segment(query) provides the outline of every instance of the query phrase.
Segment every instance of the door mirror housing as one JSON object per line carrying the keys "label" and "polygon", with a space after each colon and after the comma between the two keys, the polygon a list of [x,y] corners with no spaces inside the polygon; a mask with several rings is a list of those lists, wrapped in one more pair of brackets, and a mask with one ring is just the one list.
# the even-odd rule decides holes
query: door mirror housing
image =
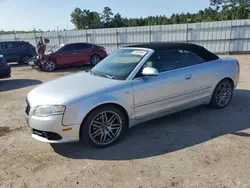
{"label": "door mirror housing", "polygon": [[157,69],[150,67],[145,67],[142,71],[142,75],[145,76],[158,76],[159,73]]}

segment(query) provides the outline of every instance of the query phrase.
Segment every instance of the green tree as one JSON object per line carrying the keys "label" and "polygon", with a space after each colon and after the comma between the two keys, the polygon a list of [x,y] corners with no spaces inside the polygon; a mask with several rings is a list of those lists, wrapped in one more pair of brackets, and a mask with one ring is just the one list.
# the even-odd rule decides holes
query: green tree
{"label": "green tree", "polygon": [[221,8],[222,3],[226,2],[224,1],[226,0],[210,0],[210,5],[215,8],[213,9],[217,11]]}
{"label": "green tree", "polygon": [[123,21],[124,23],[122,16],[118,13],[115,15],[114,16],[112,26],[117,27],[123,27],[124,25]]}
{"label": "green tree", "polygon": [[99,15],[99,13],[95,12],[89,12],[88,16],[89,20],[88,18],[88,24],[91,29],[95,29],[100,28],[101,24],[101,19]]}
{"label": "green tree", "polygon": [[71,14],[71,21],[75,26],[77,29],[81,29],[83,28],[82,21],[82,15],[81,17],[82,13],[82,10],[79,8],[75,8],[73,12]]}
{"label": "green tree", "polygon": [[[220,21],[224,20],[245,19],[250,19],[250,0],[210,0],[210,7],[208,3],[208,8],[201,10],[196,14],[186,13],[176,14],[178,13],[173,14],[169,17],[163,15],[154,16],[150,16],[143,18],[130,18],[124,17],[118,13],[113,16],[112,10],[108,7],[104,7],[103,12],[100,14],[96,12],[85,9],[75,8],[71,14],[71,21],[74,25],[76,29],[92,29],[101,28],[120,27],[139,26],[158,25],[177,24],[186,23],[205,22]],[[15,31],[17,33],[21,33],[44,32],[41,30],[33,30],[29,31]],[[15,32],[13,31],[0,31],[0,34],[12,34]]]}
{"label": "green tree", "polygon": [[202,10],[201,10],[196,14],[195,21],[198,22],[202,22],[203,20],[204,15],[204,11]]}
{"label": "green tree", "polygon": [[101,23],[99,14],[97,12],[93,12],[89,10],[86,9],[82,10],[80,8],[76,8],[71,14],[71,21],[75,26],[78,29],[85,29],[89,28],[91,29],[100,28],[100,23]]}
{"label": "green tree", "polygon": [[102,13],[102,17],[101,17],[103,24],[105,28],[108,27],[112,27],[111,22],[112,24],[113,16],[112,18],[113,14],[113,13],[111,9],[112,8],[106,7],[104,7],[104,9]]}

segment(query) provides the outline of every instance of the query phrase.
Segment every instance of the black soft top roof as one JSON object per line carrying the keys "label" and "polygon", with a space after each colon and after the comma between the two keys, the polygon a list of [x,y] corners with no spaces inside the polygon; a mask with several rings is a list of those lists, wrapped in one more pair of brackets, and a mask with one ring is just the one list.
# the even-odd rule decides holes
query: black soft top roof
{"label": "black soft top roof", "polygon": [[184,43],[166,42],[152,42],[154,43],[149,43],[141,44],[126,46],[127,47],[147,48],[154,50],[155,52],[165,50],[171,50],[175,49],[184,50],[190,51],[196,54],[202,58],[206,61],[212,61],[220,58],[215,54],[209,51],[203,47],[199,45],[191,43]]}

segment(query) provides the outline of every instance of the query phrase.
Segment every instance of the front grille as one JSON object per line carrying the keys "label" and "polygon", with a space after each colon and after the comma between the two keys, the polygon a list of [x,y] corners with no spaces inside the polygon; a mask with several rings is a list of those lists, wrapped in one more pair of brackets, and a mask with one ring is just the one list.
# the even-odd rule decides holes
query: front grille
{"label": "front grille", "polygon": [[27,100],[26,101],[27,105],[25,111],[25,112],[29,117],[30,110],[30,106]]}
{"label": "front grille", "polygon": [[38,129],[32,129],[33,134],[35,134],[42,137],[47,138],[49,140],[61,140],[62,138],[59,134],[51,132],[36,130]]}

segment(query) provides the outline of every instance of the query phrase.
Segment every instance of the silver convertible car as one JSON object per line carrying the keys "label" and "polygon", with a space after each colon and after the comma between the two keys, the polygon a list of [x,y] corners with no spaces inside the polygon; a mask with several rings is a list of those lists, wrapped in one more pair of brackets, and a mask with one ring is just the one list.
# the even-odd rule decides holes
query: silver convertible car
{"label": "silver convertible car", "polygon": [[203,47],[198,45],[186,43],[150,43],[145,44],[129,46],[118,49],[95,66],[90,71],[73,74],[40,85],[29,92],[25,102],[25,116],[32,137],[40,141],[50,143],[63,143],[84,140],[96,147],[107,147],[115,143],[124,136],[128,128],[140,123],[176,112],[200,105],[210,105],[214,108],[221,109],[227,106],[230,102],[234,90],[238,84],[240,68],[237,60],[232,58],[220,58]]}

